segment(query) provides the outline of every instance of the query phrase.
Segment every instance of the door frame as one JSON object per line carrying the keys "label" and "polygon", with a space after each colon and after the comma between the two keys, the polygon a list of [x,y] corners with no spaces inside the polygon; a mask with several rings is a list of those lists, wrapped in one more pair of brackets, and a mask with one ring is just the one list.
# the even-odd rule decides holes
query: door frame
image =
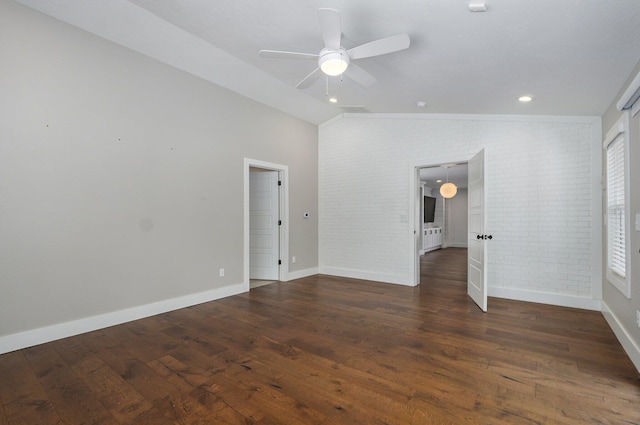
{"label": "door frame", "polygon": [[419,170],[422,168],[433,167],[437,167],[443,164],[462,163],[468,162],[477,152],[469,154],[452,156],[434,156],[424,160],[410,162],[409,167],[409,202],[408,223],[409,241],[408,246],[409,256],[408,275],[410,279],[409,285],[416,286],[420,284],[420,246],[419,246],[421,226],[420,219],[420,183]]}
{"label": "door frame", "polygon": [[279,214],[282,224],[279,228],[279,256],[281,263],[279,266],[279,281],[288,281],[289,223],[289,199],[288,166],[248,158],[244,158],[243,176],[244,174],[244,224],[243,253],[243,284],[248,292],[250,288],[250,168],[258,168],[278,172],[278,179],[283,183],[280,187],[279,206]]}

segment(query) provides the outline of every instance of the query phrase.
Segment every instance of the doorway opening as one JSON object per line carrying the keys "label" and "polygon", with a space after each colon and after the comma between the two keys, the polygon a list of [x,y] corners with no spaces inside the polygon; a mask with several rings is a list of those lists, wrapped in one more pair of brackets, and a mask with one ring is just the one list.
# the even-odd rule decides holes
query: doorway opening
{"label": "doorway opening", "polygon": [[[453,247],[467,248],[468,167],[466,162],[460,162],[453,164],[444,164],[436,166],[419,168],[420,192],[420,232],[421,242],[419,243],[420,255],[437,249]],[[447,198],[442,195],[440,188],[447,183],[455,185],[456,193],[453,197]]]}
{"label": "doorway opening", "polygon": [[288,270],[288,263],[282,259],[288,259],[288,167],[283,165],[245,158],[244,169],[244,284],[247,291],[254,288],[278,281],[287,280]]}
{"label": "doorway opening", "polygon": [[[481,309],[486,312],[487,296],[486,273],[486,252],[485,247],[486,239],[484,234],[486,218],[484,210],[485,195],[484,174],[484,149],[474,155],[466,158],[443,158],[443,160],[423,161],[410,164],[409,169],[409,183],[410,203],[409,214],[410,246],[409,275],[413,277],[412,284],[416,287],[420,282],[420,257],[425,251],[423,244],[423,239],[425,228],[425,215],[422,207],[425,194],[425,185],[421,185],[421,170],[447,165],[464,163],[468,163],[467,224],[466,234],[468,258],[468,294]],[[445,228],[444,244],[449,245],[450,230]]]}

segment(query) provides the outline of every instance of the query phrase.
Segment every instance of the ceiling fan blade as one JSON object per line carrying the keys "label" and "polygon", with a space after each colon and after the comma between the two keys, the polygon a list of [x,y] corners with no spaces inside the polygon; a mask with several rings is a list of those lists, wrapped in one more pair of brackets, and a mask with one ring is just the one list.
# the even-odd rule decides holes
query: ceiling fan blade
{"label": "ceiling fan blade", "polygon": [[265,58],[288,59],[308,59],[317,60],[319,55],[317,54],[313,54],[294,52],[281,51],[269,50],[260,50],[259,53],[260,56]]}
{"label": "ceiling fan blade", "polygon": [[340,14],[336,9],[320,8],[318,12],[321,33],[326,48],[333,50],[338,50],[340,47],[342,30],[341,29],[341,23]]}
{"label": "ceiling fan blade", "polygon": [[410,41],[409,36],[405,33],[392,36],[367,43],[350,49],[347,53],[351,59],[358,59],[382,55],[395,52],[406,49],[410,46]]}
{"label": "ceiling fan blade", "polygon": [[353,63],[350,63],[346,71],[345,70],[346,75],[357,83],[367,88],[372,86],[378,81],[375,77],[368,72]]}
{"label": "ceiling fan blade", "polygon": [[299,82],[296,86],[297,89],[303,89],[307,88],[320,77],[321,73],[320,68],[318,67],[304,78],[301,82]]}

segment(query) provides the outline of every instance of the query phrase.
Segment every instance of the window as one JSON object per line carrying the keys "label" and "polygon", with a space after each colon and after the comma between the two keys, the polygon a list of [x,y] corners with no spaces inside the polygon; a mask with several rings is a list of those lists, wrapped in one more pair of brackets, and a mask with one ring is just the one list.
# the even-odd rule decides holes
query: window
{"label": "window", "polygon": [[606,187],[607,265],[606,272],[607,280],[622,292],[626,297],[630,299],[630,283],[628,255],[629,251],[628,222],[629,218],[627,176],[628,114],[625,113],[612,129],[608,132],[604,142],[604,147],[606,151]]}

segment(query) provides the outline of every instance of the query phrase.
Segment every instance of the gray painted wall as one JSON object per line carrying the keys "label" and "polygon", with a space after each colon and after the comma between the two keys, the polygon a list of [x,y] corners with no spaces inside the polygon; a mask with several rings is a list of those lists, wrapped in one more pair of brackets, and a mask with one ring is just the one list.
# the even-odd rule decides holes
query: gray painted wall
{"label": "gray painted wall", "polygon": [[[318,232],[317,227],[317,127],[6,0],[0,1],[0,198],[0,336],[239,284],[243,281],[243,161],[245,157],[289,166],[290,186],[290,255],[296,255],[297,263],[288,265],[291,272],[317,267]],[[311,219],[302,219],[303,211],[311,211]],[[224,267],[227,276],[219,278],[218,269]]]}
{"label": "gray painted wall", "polygon": [[[635,230],[635,215],[640,213],[640,169],[640,161],[640,114],[630,119],[629,169],[630,175],[631,238],[631,298],[627,299],[617,288],[607,282],[606,275],[603,274],[603,297],[604,301],[624,330],[636,346],[636,350],[640,350],[640,330],[636,323],[636,311],[640,310],[640,232]],[[616,109],[615,104],[640,70],[640,62],[639,62],[604,115],[602,126],[603,137],[620,117],[622,113]],[[606,248],[603,253],[603,269],[606,273]],[[604,246],[606,247],[606,238],[603,234]],[[640,363],[636,363],[636,367],[640,368]],[[607,169],[603,165],[603,170]],[[636,356],[640,356],[639,351]]]}
{"label": "gray painted wall", "polygon": [[447,208],[449,227],[447,230],[448,240],[448,246],[453,247],[468,247],[468,188],[459,188],[457,194],[452,198],[447,201]]}

